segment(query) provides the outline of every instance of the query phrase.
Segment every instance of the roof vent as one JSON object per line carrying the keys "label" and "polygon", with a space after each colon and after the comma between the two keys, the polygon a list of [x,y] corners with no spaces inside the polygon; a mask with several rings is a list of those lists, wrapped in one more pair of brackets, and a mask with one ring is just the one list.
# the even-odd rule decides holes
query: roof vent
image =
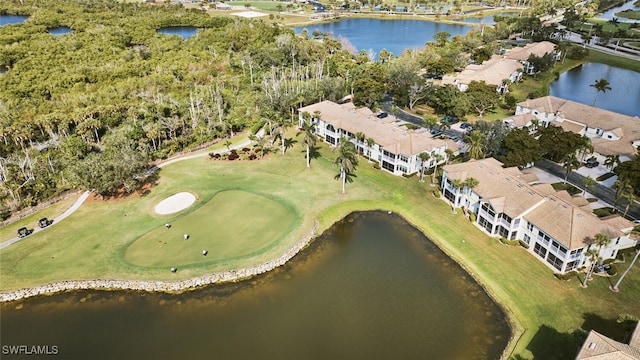
{"label": "roof vent", "polygon": [[596,345],[596,343],[595,342],[591,342],[588,347],[590,350],[591,350],[595,349]]}
{"label": "roof vent", "polygon": [[552,197],[551,196],[550,200],[555,202],[556,200],[556,198]]}
{"label": "roof vent", "polygon": [[566,209],[568,209],[568,206],[565,204],[563,204],[562,207]]}
{"label": "roof vent", "polygon": [[519,183],[516,185],[520,188],[524,187],[523,186],[523,185]]}

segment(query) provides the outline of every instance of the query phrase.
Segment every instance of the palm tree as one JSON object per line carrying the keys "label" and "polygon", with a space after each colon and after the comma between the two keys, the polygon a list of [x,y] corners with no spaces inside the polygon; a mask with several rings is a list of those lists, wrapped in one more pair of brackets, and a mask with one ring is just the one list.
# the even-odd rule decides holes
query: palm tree
{"label": "palm tree", "polygon": [[345,137],[341,137],[339,144],[337,148],[338,155],[333,163],[340,168],[340,173],[334,179],[342,179],[342,194],[346,194],[346,188],[345,186],[347,181],[352,182],[352,177],[356,169],[358,163],[358,159],[356,155],[356,150],[354,144],[350,142]]}
{"label": "palm tree", "polygon": [[640,254],[640,249],[637,249],[635,255],[633,259],[629,265],[625,270],[616,283],[611,288],[612,291],[618,292],[619,290],[619,286],[622,281],[629,271],[634,265],[638,258]]}
{"label": "palm tree", "polygon": [[355,137],[357,141],[358,146],[357,151],[358,157],[361,152],[360,149],[361,146],[363,150],[362,152],[364,152],[364,147],[363,145],[366,138],[366,137],[365,133],[361,132],[357,132],[355,135]]}
{"label": "palm tree", "polygon": [[427,117],[423,119],[423,126],[429,128],[430,131],[432,129],[437,125],[438,121],[436,118],[432,117]]}
{"label": "palm tree", "polygon": [[224,144],[224,146],[228,149],[226,150],[230,151],[230,146],[233,144],[231,140],[227,139],[228,140],[225,140],[223,144]]}
{"label": "palm tree", "polygon": [[305,121],[301,129],[303,134],[302,144],[306,147],[306,160],[307,168],[310,168],[310,148],[316,145],[315,127],[309,122]]}
{"label": "palm tree", "polygon": [[593,103],[592,106],[595,106],[598,96],[600,92],[606,93],[607,90],[611,90],[613,89],[609,86],[610,84],[607,79],[602,78],[598,80],[595,83],[590,85],[590,86],[595,88],[597,92]]}
{"label": "palm tree", "polygon": [[592,278],[591,277],[593,271],[597,262],[599,262],[601,258],[600,259],[599,253],[597,249],[590,249],[585,252],[585,256],[587,256],[590,262],[589,268],[582,284],[581,283],[581,287],[586,288],[587,286],[587,281]]}
{"label": "palm tree", "polygon": [[591,191],[593,187],[596,183],[596,180],[589,176],[587,176],[584,180],[584,185],[583,194],[581,195],[585,196],[587,190],[589,190]]}
{"label": "palm tree", "polygon": [[437,153],[433,155],[433,156],[435,164],[434,165],[434,170],[432,176],[431,182],[431,186],[434,186],[435,182],[436,172],[437,174],[437,170],[438,164],[445,158],[440,154]]}
{"label": "palm tree", "polygon": [[424,182],[424,178],[425,164],[430,160],[431,156],[429,153],[423,152],[418,155],[419,159],[420,157],[421,163],[420,182]]}
{"label": "palm tree", "polygon": [[283,155],[285,152],[285,141],[286,131],[284,122],[276,124],[275,123],[271,131],[272,137],[272,145],[275,140],[280,139],[281,143],[281,150]]}
{"label": "palm tree", "polygon": [[472,130],[466,137],[465,135],[464,141],[468,148],[468,153],[470,157],[474,159],[478,159],[482,158],[484,154],[483,149],[485,141],[485,137],[483,133],[478,130]]}
{"label": "palm tree", "polygon": [[563,162],[563,168],[566,172],[564,182],[566,184],[569,174],[580,166],[580,163],[577,158],[575,153],[569,153],[564,157]]}
{"label": "palm tree", "polygon": [[609,171],[613,171],[613,170],[616,166],[620,164],[620,156],[618,155],[608,155],[605,160],[604,163],[604,164],[608,169],[609,167]]}
{"label": "palm tree", "polygon": [[616,204],[620,202],[621,199],[625,199],[627,203],[625,209],[623,217],[625,217],[631,204],[635,201],[635,191],[629,179],[622,179],[618,178],[612,187],[616,189]]}
{"label": "palm tree", "polygon": [[372,138],[370,137],[365,140],[368,148],[368,161],[370,164],[371,160],[372,148],[375,144],[375,140]]}
{"label": "palm tree", "polygon": [[468,190],[468,194],[470,194],[474,188],[478,186],[479,184],[479,180],[475,178],[471,177],[469,177],[464,181],[464,185]]}

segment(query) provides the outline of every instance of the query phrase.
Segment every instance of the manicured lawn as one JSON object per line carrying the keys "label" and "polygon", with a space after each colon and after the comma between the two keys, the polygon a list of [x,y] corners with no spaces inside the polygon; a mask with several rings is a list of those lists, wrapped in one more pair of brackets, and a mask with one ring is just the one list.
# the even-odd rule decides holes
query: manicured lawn
{"label": "manicured lawn", "polygon": [[24,227],[31,229],[38,227],[38,220],[44,217],[52,219],[61,214],[69,208],[70,208],[80,195],[79,193],[75,195],[72,195],[38,212],[25,217],[15,222],[1,228],[0,229],[0,243],[7,241],[15,237],[19,228]]}
{"label": "manicured lawn", "polygon": [[640,20],[640,11],[635,11],[631,10],[633,11],[625,11],[616,13],[615,16],[623,18],[638,20]]}
{"label": "manicured lawn", "polygon": [[[210,200],[202,199],[192,206],[201,206],[171,224],[170,229],[160,224],[153,230],[138,239],[127,248],[125,255],[126,261],[135,265],[149,267],[164,267],[165,270],[175,265],[185,266],[196,266],[216,262],[225,262],[235,258],[252,256],[264,251],[266,247],[273,246],[291,231],[296,217],[291,208],[269,198],[240,190],[227,190],[217,194]],[[208,254],[203,257],[202,250],[207,250]],[[184,234],[188,234],[189,238],[185,241]]]}
{"label": "manicured lawn", "polygon": [[[507,351],[522,358],[574,358],[580,338],[572,334],[582,327],[586,330],[594,328],[621,340],[615,321],[620,314],[640,315],[640,265],[631,270],[617,294],[608,290],[609,278],[596,277],[585,290],[579,287],[578,279],[562,281],[553,278],[553,271],[521,247],[508,247],[485,235],[466,219],[460,211],[452,215],[449,205],[432,195],[433,187],[414,178],[396,177],[374,168],[362,157],[354,183],[347,184],[347,195],[340,194],[340,182],[333,180],[337,170],[332,164],[335,154],[325,145],[320,146],[318,159],[313,160],[311,169],[306,169],[303,149],[298,144],[284,155],[270,154],[264,161],[224,162],[200,158],[174,163],[162,169],[159,182],[148,194],[115,201],[85,203],[75,214],[51,229],[29,237],[14,246],[0,251],[0,289],[7,290],[64,279],[116,278],[121,279],[179,279],[262,263],[279,255],[308,232],[316,220],[321,232],[349,212],[359,210],[382,209],[397,212],[421,230],[451,256],[457,260],[503,305],[511,320],[514,331],[514,340]],[[255,194],[243,200],[248,205],[266,198],[288,209],[284,214],[293,214],[290,227],[278,225],[273,237],[283,234],[282,239],[261,247],[262,252],[248,256],[235,256],[229,248],[227,261],[215,261],[196,264],[189,258],[179,259],[187,264],[174,275],[164,266],[140,266],[137,262],[144,261],[144,245],[157,246],[153,241],[154,231],[159,236],[175,230],[179,234],[186,228],[204,227],[215,235],[216,227],[197,218],[199,211],[215,211],[204,206],[225,206],[229,213],[245,219],[249,223],[237,228],[239,220],[233,219],[229,226],[240,232],[245,231],[257,216],[264,216],[262,228],[269,226],[272,209],[232,209],[229,199],[216,199],[225,189]],[[194,193],[202,206],[169,216],[156,215],[152,209],[160,200],[181,191]],[[194,246],[192,256],[199,259],[201,248]],[[170,231],[162,227],[167,221],[174,225]],[[226,195],[243,197],[229,191]],[[196,242],[196,232],[189,230]],[[175,243],[185,242],[178,236]]]}

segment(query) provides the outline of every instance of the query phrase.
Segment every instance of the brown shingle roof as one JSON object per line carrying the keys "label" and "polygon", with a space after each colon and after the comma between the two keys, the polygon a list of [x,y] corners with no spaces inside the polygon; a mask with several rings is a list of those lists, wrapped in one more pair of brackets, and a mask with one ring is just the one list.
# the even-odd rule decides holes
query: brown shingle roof
{"label": "brown shingle roof", "polygon": [[555,49],[555,44],[547,41],[541,41],[543,42],[530,43],[523,47],[514,48],[509,50],[506,54],[506,58],[522,61],[527,61],[531,54],[541,57],[547,53],[553,53]]}
{"label": "brown shingle roof", "polygon": [[562,118],[571,120],[571,122],[563,121],[558,124],[569,131],[578,132],[584,128],[574,123],[584,124],[590,128],[597,128],[606,131],[610,131],[620,137],[619,141],[602,138],[593,138],[592,143],[597,152],[604,155],[626,155],[630,157],[635,157],[636,151],[632,144],[635,140],[640,140],[640,118],[617,113],[572,101],[550,96],[547,96],[535,99],[529,99],[517,105],[551,114],[556,114]]}
{"label": "brown shingle roof", "polygon": [[488,84],[495,85],[500,85],[504,79],[509,77],[513,72],[522,68],[522,66],[518,61],[510,59],[505,59],[502,57],[497,55],[493,55],[492,58],[478,65],[468,65],[465,70],[460,73],[456,76],[447,75],[443,77],[442,84],[453,84],[455,79],[464,84],[468,84],[472,81],[484,81]]}
{"label": "brown shingle roof", "polygon": [[[640,360],[640,350],[636,347],[615,341],[591,329],[576,358],[576,360],[592,360],[596,359],[609,360],[627,360],[631,359]],[[638,328],[640,327],[636,326],[636,332]]]}
{"label": "brown shingle roof", "polygon": [[492,158],[444,166],[448,178],[464,180],[469,177],[478,179],[479,185],[473,189],[485,201],[489,201],[497,212],[502,212],[513,218],[522,216],[570,249],[585,247],[585,241],[592,238],[599,233],[605,233],[614,238],[624,235],[621,230],[634,225],[627,220],[620,218],[613,221],[602,221],[582,202],[570,196],[566,191],[556,192],[550,184],[541,184],[529,185],[527,177],[516,168],[502,168],[502,163]]}
{"label": "brown shingle roof", "polygon": [[367,108],[357,108],[351,103],[339,104],[326,100],[325,101],[304,107],[299,109],[299,112],[308,112],[312,114],[316,111],[320,111],[320,116],[322,120],[336,127],[354,133],[361,132],[365,133],[367,137],[371,137],[386,150],[396,154],[411,156],[426,151],[430,151],[445,145],[456,152],[459,148],[454,142],[441,139],[434,139],[427,130],[420,131],[408,130],[399,127],[400,122],[391,115],[381,119]]}

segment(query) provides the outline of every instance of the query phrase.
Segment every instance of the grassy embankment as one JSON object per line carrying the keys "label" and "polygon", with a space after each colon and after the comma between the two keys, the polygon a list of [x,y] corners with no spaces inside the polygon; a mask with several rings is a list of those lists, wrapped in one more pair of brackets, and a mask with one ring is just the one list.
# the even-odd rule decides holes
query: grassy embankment
{"label": "grassy embankment", "polygon": [[[578,278],[567,282],[554,279],[550,269],[520,247],[507,247],[485,235],[459,213],[453,215],[449,206],[432,195],[433,188],[427,182],[419,183],[416,177],[405,179],[375,169],[362,158],[355,182],[348,185],[346,196],[340,193],[340,182],[332,180],[337,171],[331,163],[335,155],[324,144],[320,148],[320,157],[312,162],[312,169],[305,168],[303,153],[298,145],[284,155],[272,154],[262,161],[216,162],[201,158],[171,164],[162,170],[158,184],[147,194],[116,201],[89,202],[60,224],[0,251],[1,290],[7,290],[64,279],[114,278],[125,279],[178,279],[260,263],[277,256],[309,230],[315,220],[319,222],[320,232],[348,213],[359,210],[382,209],[398,212],[419,228],[479,280],[510,314],[515,338],[509,351],[527,358],[572,358],[579,344],[572,333],[581,327],[594,328],[621,339],[613,320],[624,312],[640,316],[640,268],[636,266],[622,285],[620,294],[608,291],[609,279],[596,277],[586,289],[579,288]],[[260,206],[245,207],[241,210],[231,208],[229,199],[217,199],[216,194],[224,190],[237,190],[273,201],[292,211],[294,226],[281,228],[282,236],[275,238],[260,253],[249,256],[227,253],[225,260],[198,256],[188,260],[180,259],[170,251],[149,250],[159,263],[145,264],[143,246],[163,246],[148,239],[153,232],[168,234],[175,230],[179,237],[167,237],[166,242],[173,241],[184,244],[178,232],[184,229],[204,228],[213,240],[222,227],[215,219],[224,218],[224,227],[236,229],[240,232],[252,225],[254,219],[273,215]],[[180,191],[191,191],[200,200],[190,209],[175,215],[155,215],[152,208],[165,197]],[[185,261],[178,274],[171,274],[165,265]],[[210,226],[196,213],[205,207]],[[171,222],[182,229],[164,229],[165,222]],[[199,243],[192,250],[199,253],[204,243]],[[254,232],[257,241],[266,240]]]}

